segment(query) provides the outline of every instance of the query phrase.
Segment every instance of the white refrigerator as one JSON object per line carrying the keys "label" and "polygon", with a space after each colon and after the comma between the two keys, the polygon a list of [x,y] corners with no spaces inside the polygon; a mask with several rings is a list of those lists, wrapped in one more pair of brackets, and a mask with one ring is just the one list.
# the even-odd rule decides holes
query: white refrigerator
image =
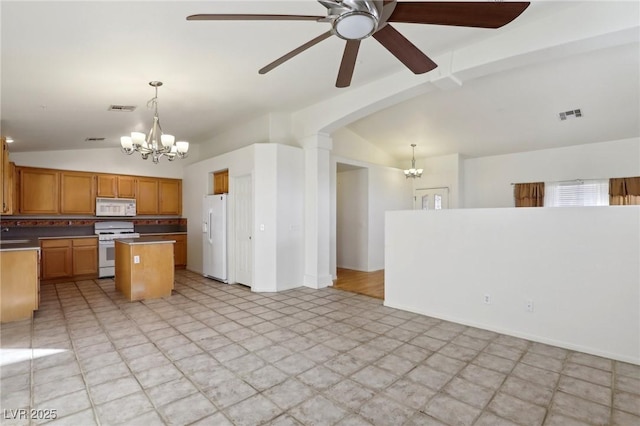
{"label": "white refrigerator", "polygon": [[227,194],[219,194],[217,195],[208,195],[204,197],[203,210],[203,275],[225,283],[228,283],[227,264]]}

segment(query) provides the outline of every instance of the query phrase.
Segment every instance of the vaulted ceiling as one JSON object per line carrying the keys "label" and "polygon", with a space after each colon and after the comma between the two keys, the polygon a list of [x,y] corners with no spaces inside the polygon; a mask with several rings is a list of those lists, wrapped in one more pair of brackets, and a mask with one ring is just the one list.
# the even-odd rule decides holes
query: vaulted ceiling
{"label": "vaulted ceiling", "polygon": [[[265,75],[257,74],[260,68],[327,30],[327,23],[305,22],[187,22],[186,16],[199,13],[270,13],[323,15],[327,10],[315,1],[262,1],[62,2],[3,1],[0,6],[2,30],[2,87],[1,134],[15,139],[12,152],[117,147],[121,135],[148,128],[152,117],[145,104],[154,94],[147,82],[160,79],[159,108],[163,128],[181,139],[203,144],[221,133],[248,120],[272,112],[293,112],[391,77],[419,83],[424,77],[413,74],[373,39],[363,40],[350,89],[334,87],[345,41],[332,36]],[[636,12],[635,26],[613,42],[608,38],[601,39],[594,29],[594,45],[589,49],[569,49],[566,56],[532,57],[525,66],[465,76],[456,87],[422,94],[347,124],[348,129],[398,158],[410,158],[409,143],[418,144],[421,157],[457,152],[472,157],[640,136],[638,17]],[[517,29],[531,31],[531,37],[542,37],[556,14],[574,13],[576,26],[589,25],[582,12],[594,2],[535,1],[517,20],[498,30],[407,24],[393,25],[430,57],[444,57],[451,52],[474,52],[470,47]],[[559,121],[558,112],[580,108],[584,116],[577,120]],[[112,104],[137,106],[132,113],[107,111]],[[611,10],[624,11],[638,2],[621,2],[627,6]],[[106,138],[100,142],[87,142],[86,138]],[[623,19],[612,14],[601,19]]]}

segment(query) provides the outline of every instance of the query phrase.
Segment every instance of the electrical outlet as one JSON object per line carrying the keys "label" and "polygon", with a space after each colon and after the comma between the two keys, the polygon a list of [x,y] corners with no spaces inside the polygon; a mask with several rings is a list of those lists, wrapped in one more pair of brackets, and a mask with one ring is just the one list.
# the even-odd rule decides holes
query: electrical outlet
{"label": "electrical outlet", "polygon": [[484,304],[491,304],[491,298],[490,294],[484,294],[484,296],[483,298]]}
{"label": "electrical outlet", "polygon": [[534,310],[534,304],[532,300],[527,300],[526,303],[526,311],[529,312],[533,312]]}
{"label": "electrical outlet", "polygon": [[134,264],[139,264],[140,262],[140,256],[136,255],[135,254],[133,261],[134,259]]}

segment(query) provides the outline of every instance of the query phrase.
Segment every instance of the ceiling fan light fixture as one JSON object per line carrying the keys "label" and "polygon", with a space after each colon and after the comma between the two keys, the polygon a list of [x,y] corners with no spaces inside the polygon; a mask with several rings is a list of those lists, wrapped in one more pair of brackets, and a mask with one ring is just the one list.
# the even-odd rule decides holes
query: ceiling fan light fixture
{"label": "ceiling fan light fixture", "polygon": [[333,27],[336,35],[341,38],[347,40],[360,40],[368,37],[374,33],[377,27],[378,21],[375,16],[367,12],[357,11],[353,11],[339,16],[333,23]]}

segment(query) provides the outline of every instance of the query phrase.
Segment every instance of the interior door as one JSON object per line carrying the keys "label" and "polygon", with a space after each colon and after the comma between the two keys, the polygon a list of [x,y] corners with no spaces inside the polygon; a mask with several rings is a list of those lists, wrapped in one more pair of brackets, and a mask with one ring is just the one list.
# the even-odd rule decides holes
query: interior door
{"label": "interior door", "polygon": [[414,209],[427,210],[434,210],[447,209],[448,207],[449,190],[446,186],[441,188],[434,188],[416,189],[414,193]]}
{"label": "interior door", "polygon": [[235,241],[234,260],[235,282],[249,286],[252,286],[252,266],[253,258],[252,253],[253,249],[252,232],[253,228],[252,201],[252,175],[246,175],[234,178],[234,184],[233,188],[234,198],[234,237]]}

